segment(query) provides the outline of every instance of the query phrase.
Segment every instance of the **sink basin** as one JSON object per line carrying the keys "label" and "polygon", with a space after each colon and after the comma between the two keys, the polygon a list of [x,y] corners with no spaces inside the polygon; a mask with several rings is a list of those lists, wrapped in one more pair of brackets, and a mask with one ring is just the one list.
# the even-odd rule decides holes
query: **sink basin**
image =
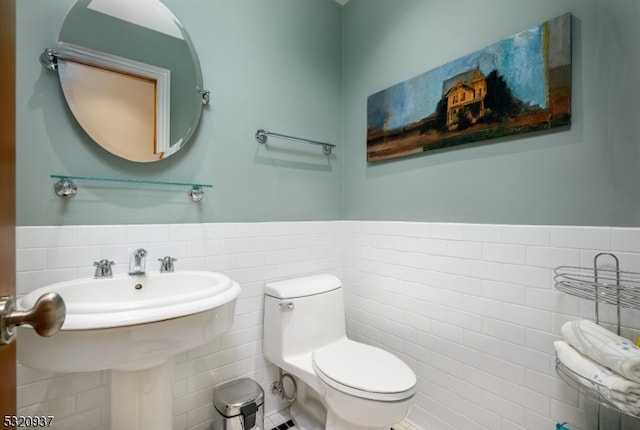
{"label": "sink basin", "polygon": [[61,330],[86,330],[116,327],[147,323],[174,318],[209,310],[235,299],[239,293],[239,286],[226,276],[219,273],[202,271],[182,271],[167,273],[155,273],[138,276],[124,275],[101,279],[87,278],[57,283],[38,289],[23,297],[19,302],[18,306],[25,309],[31,308],[44,292],[57,292],[64,300],[68,312]]}
{"label": "sink basin", "polygon": [[33,291],[18,301],[18,308],[29,309],[44,292],[57,292],[64,299],[67,311],[65,321],[60,331],[54,336],[46,338],[38,336],[32,328],[25,326],[18,327],[18,359],[25,366],[55,372],[77,372],[119,368],[126,370],[150,368],[166,358],[201,345],[229,329],[233,321],[236,299],[240,293],[240,285],[220,273],[201,271],[178,271],[170,273],[150,273],[139,276],[120,275],[104,279],[85,278],[52,284]]}
{"label": "sink basin", "polygon": [[233,322],[236,300],[240,293],[240,285],[220,273],[201,271],[179,271],[170,273],[154,273],[138,276],[121,275],[102,279],[86,278],[53,284],[33,291],[18,301],[18,309],[30,309],[41,295],[47,292],[57,292],[66,303],[66,319],[59,332],[52,337],[41,337],[29,326],[18,326],[18,360],[27,367],[54,372],[81,372],[111,369],[111,428],[122,430],[171,430],[172,417],[173,355],[200,346],[228,330]]}

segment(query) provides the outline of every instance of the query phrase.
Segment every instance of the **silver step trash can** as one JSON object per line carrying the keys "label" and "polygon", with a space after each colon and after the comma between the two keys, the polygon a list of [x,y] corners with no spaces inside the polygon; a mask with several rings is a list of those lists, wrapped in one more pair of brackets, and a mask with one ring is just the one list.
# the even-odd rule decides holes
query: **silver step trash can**
{"label": "silver step trash can", "polygon": [[241,378],[218,385],[214,389],[213,398],[215,419],[214,420],[214,430],[264,430],[264,391],[255,381],[249,378]]}

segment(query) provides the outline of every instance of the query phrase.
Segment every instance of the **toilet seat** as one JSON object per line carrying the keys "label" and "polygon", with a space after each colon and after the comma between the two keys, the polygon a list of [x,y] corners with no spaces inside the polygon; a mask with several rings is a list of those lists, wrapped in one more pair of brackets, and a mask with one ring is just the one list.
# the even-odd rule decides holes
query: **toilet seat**
{"label": "toilet seat", "polygon": [[382,401],[397,401],[409,399],[416,392],[416,377],[410,368],[401,360],[392,354],[379,348],[346,339],[325,346],[314,351],[312,357],[313,368],[320,379],[328,385],[342,392],[361,398]]}

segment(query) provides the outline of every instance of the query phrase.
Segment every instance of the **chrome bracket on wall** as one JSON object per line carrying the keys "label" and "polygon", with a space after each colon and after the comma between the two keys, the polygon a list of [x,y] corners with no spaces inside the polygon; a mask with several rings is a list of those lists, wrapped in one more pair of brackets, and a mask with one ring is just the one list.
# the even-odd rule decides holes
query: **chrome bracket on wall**
{"label": "chrome bracket on wall", "polygon": [[42,66],[49,70],[57,71],[57,54],[50,48],[46,48],[40,56],[39,60]]}
{"label": "chrome bracket on wall", "polygon": [[201,95],[203,105],[208,105],[210,101],[210,91],[208,90],[198,90],[200,91],[196,91]]}

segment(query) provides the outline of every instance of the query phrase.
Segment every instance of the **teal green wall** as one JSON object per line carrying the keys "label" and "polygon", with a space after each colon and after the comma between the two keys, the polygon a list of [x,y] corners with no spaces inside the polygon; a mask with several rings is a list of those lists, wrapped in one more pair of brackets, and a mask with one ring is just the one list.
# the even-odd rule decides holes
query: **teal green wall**
{"label": "teal green wall", "polygon": [[[640,112],[638,79],[640,73],[640,5],[636,0],[449,0],[351,0],[344,9],[344,166],[344,219],[404,220],[493,223],[640,226]],[[568,12],[573,15],[573,82],[572,125],[570,129],[487,142],[388,162],[367,165],[365,158],[367,96],[538,24]]]}
{"label": "teal green wall", "polygon": [[[165,4],[178,16],[188,30],[200,58],[205,87],[212,92],[212,102],[204,109],[198,131],[187,147],[168,159],[152,164],[131,163],[111,155],[94,144],[77,125],[65,104],[56,75],[39,66],[38,57],[46,47],[54,47],[64,18],[73,0],[19,0],[17,4],[17,221],[19,225],[162,223],[341,219],[342,158],[341,153],[342,107],[341,92],[341,6],[330,0],[164,0]],[[199,204],[187,200],[187,188],[126,186],[78,181],[79,191],[75,198],[64,201],[54,195],[51,174],[58,174],[205,183],[214,185]],[[257,128],[338,144],[339,150],[327,159],[317,147],[272,139],[268,147],[261,146],[253,139]]]}
{"label": "teal green wall", "polygon": [[[533,224],[640,226],[640,141],[637,124],[640,117],[640,25],[640,10],[636,0],[352,0],[343,8],[331,0],[165,0],[188,28],[201,60],[205,85],[213,94],[212,103],[205,109],[198,132],[187,149],[160,163],[142,165],[123,161],[101,150],[79,129],[64,103],[56,75],[41,68],[36,59],[45,47],[53,46],[71,0],[19,0],[18,5],[18,225],[30,225],[354,219]],[[573,16],[573,93],[571,128],[470,145],[371,165],[365,163],[366,96],[569,11]],[[82,183],[78,197],[66,202],[53,195],[50,173],[200,182],[214,184],[200,204],[190,203],[182,189],[123,187]],[[273,140],[269,147],[259,147],[252,136],[258,127],[338,144],[339,149],[328,161],[317,148]]]}

